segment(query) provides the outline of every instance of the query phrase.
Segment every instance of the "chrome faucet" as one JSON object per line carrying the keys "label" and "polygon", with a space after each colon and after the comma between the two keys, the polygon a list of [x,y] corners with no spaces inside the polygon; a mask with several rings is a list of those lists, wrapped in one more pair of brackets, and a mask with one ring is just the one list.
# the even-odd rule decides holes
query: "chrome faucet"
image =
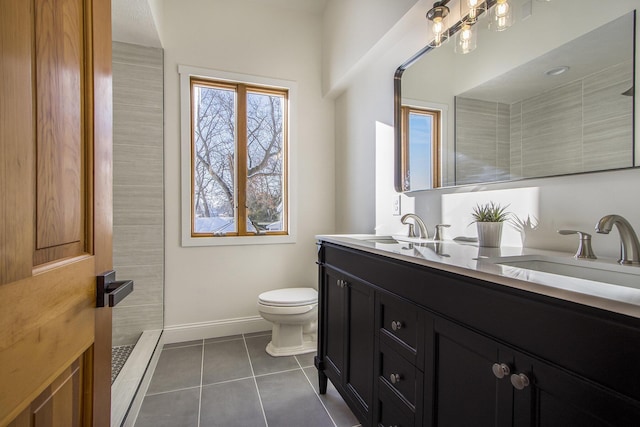
{"label": "chrome faucet", "polygon": [[[412,213],[408,213],[401,217],[401,224],[409,224],[409,232],[408,237],[414,237],[418,237],[422,239],[428,239],[428,233],[425,225],[421,218],[417,215]],[[413,219],[415,224],[418,226],[420,235],[416,236],[415,231],[413,224],[405,222],[410,218]]]}
{"label": "chrome faucet", "polygon": [[621,264],[640,264],[640,243],[636,234],[630,223],[626,219],[619,215],[606,215],[600,219],[596,225],[595,229],[597,233],[608,234],[612,229],[614,225],[617,227],[620,237],[621,244],[620,259],[617,261]]}

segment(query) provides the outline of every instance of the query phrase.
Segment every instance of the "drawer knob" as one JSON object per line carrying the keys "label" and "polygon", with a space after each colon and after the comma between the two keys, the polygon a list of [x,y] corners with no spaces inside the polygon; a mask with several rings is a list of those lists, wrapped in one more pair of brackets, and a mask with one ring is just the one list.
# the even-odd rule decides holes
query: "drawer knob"
{"label": "drawer knob", "polygon": [[524,374],[520,373],[521,374],[515,374],[511,375],[510,379],[513,386],[514,387],[518,390],[522,390],[528,386],[529,386],[530,382],[529,378]]}
{"label": "drawer knob", "polygon": [[503,363],[499,364],[495,362],[492,366],[492,370],[494,375],[498,378],[501,379],[510,374],[510,369],[508,365]]}
{"label": "drawer knob", "polygon": [[391,373],[393,374],[390,374],[390,380],[392,384],[396,384],[400,382],[402,378],[400,374],[395,373]]}
{"label": "drawer knob", "polygon": [[395,321],[395,320],[391,322],[391,327],[393,331],[397,331],[401,329],[402,329],[402,322],[400,321]]}

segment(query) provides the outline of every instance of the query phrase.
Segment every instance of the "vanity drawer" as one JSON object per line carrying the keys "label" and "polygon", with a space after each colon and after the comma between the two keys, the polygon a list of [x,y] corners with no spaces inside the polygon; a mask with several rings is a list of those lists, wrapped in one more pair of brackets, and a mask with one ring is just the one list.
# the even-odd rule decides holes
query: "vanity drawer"
{"label": "vanity drawer", "polygon": [[376,309],[377,327],[376,329],[379,333],[381,342],[384,341],[405,358],[415,365],[421,366],[424,360],[424,332],[426,316],[423,310],[411,303],[394,297],[388,294],[378,291]]}
{"label": "vanity drawer", "polygon": [[380,382],[385,383],[389,387],[393,389],[399,394],[413,407],[420,401],[422,393],[422,382],[423,374],[415,366],[405,359],[401,357],[388,346],[380,341],[378,362],[379,369],[378,373]]}
{"label": "vanity drawer", "polygon": [[421,422],[419,417],[417,417],[413,409],[409,406],[400,398],[382,381],[380,381],[377,406],[377,417],[375,425],[379,427],[407,427],[420,426]]}

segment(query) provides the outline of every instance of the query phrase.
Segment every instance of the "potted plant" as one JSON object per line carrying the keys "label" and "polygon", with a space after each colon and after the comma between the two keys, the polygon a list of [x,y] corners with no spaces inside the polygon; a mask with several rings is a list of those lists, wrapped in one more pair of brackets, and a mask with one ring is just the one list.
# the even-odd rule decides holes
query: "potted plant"
{"label": "potted plant", "polygon": [[473,219],[472,223],[476,222],[477,228],[479,246],[484,247],[500,247],[502,233],[503,223],[509,219],[510,213],[505,211],[508,206],[503,207],[492,201],[482,205],[478,204],[473,209],[472,215]]}

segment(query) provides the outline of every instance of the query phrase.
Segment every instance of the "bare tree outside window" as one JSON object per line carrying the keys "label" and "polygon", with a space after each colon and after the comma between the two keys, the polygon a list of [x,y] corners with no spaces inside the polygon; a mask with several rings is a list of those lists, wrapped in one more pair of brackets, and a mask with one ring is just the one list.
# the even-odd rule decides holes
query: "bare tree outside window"
{"label": "bare tree outside window", "polygon": [[[192,83],[192,127],[193,183],[192,187],[193,215],[193,234],[216,235],[236,235],[286,232],[286,176],[285,172],[286,134],[286,91],[277,91],[251,87],[198,81]],[[239,161],[240,156],[245,156],[246,161]]]}

